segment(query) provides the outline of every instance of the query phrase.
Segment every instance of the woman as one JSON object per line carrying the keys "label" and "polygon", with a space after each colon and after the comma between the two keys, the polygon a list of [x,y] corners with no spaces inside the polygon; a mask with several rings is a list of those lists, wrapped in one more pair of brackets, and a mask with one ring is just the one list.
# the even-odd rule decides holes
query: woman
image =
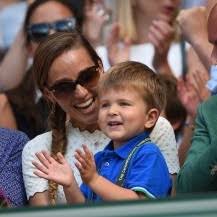
{"label": "woman", "polygon": [[[27,196],[31,205],[45,205],[57,203],[64,203],[66,202],[63,190],[54,183],[38,178],[33,174],[34,168],[31,161],[36,160],[35,153],[44,150],[50,151],[53,157],[58,152],[63,153],[70,164],[71,164],[78,182],[80,184],[81,180],[75,167],[73,154],[76,148],[81,147],[82,144],[86,144],[90,149],[94,153],[102,149],[108,143],[108,139],[102,132],[98,130],[97,119],[98,108],[97,85],[100,77],[103,72],[103,69],[101,60],[85,38],[75,31],[71,33],[56,33],[50,36],[44,42],[40,44],[36,52],[33,65],[34,73],[38,86],[52,107],[49,120],[51,131],[38,136],[29,142],[25,147],[22,155],[23,169],[23,173]],[[154,128],[155,132],[152,136],[155,142],[163,145],[164,152],[164,156],[169,156],[168,165],[172,160],[171,169],[178,173],[178,162],[176,146],[174,135],[172,128],[165,119],[161,118],[157,123],[158,128]]]}

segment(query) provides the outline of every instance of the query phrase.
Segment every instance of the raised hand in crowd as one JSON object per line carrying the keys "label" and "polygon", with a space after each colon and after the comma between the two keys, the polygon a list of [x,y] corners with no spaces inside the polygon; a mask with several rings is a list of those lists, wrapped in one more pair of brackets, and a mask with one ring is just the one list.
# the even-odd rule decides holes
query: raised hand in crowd
{"label": "raised hand in crowd", "polygon": [[194,87],[200,100],[200,102],[202,102],[206,100],[210,97],[211,94],[209,89],[206,86],[207,80],[208,82],[209,77],[206,71],[201,71],[197,70],[194,72],[192,72],[192,84]]}
{"label": "raised hand in crowd", "polygon": [[158,19],[160,20],[154,20],[149,30],[148,37],[150,41],[153,45],[154,46],[154,50],[153,65],[156,70],[163,74],[166,73],[173,75],[173,74],[169,65],[168,60],[168,55],[169,49],[173,40],[174,40],[175,32],[175,28],[171,24],[166,21],[162,19]]}
{"label": "raised hand in crowd", "polygon": [[192,83],[192,81],[190,81],[192,76],[188,76],[190,75],[186,76],[186,80],[182,79],[179,79],[177,83],[178,94],[180,99],[182,103],[185,107],[187,111],[188,115],[189,115],[194,118],[196,115],[197,108],[200,102],[200,99],[197,92]]}
{"label": "raised hand in crowd", "polygon": [[129,38],[125,38],[124,40],[120,40],[120,26],[118,23],[114,23],[111,28],[111,30],[107,39],[108,58],[109,58],[110,65],[113,65],[117,63],[126,61],[130,59],[130,49],[131,43]]}
{"label": "raised hand in crowd", "polygon": [[207,25],[207,11],[205,7],[196,7],[189,9],[181,10],[177,18],[177,22],[180,29],[181,33],[186,41],[189,42],[194,49],[207,70],[209,70],[210,63],[210,57],[213,46],[208,42]]}
{"label": "raised hand in crowd", "polygon": [[101,41],[102,29],[104,24],[109,21],[111,13],[111,11],[107,8],[106,7],[103,1],[104,0],[87,0],[85,4],[85,10],[84,8],[85,14],[85,18],[84,22],[83,31],[85,35],[92,44],[94,46],[98,45]]}
{"label": "raised hand in crowd", "polygon": [[17,87],[20,83],[25,75],[28,58],[28,53],[26,47],[26,38],[24,33],[23,30],[20,30],[17,35],[12,45],[5,56],[0,65],[0,91],[4,91]]}

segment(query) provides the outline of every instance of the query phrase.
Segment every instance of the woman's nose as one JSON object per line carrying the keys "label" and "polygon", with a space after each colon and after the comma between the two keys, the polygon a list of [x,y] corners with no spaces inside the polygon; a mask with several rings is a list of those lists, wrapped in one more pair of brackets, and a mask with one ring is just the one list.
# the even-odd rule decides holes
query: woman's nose
{"label": "woman's nose", "polygon": [[74,94],[75,97],[78,98],[82,98],[86,97],[86,96],[89,92],[86,88],[79,84],[77,84],[76,87]]}

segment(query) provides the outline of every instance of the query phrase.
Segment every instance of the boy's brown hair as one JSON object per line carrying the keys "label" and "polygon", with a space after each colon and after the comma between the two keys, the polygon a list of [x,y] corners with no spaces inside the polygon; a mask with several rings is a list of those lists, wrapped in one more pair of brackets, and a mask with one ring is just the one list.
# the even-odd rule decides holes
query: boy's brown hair
{"label": "boy's brown hair", "polygon": [[164,109],[166,102],[165,88],[164,84],[161,80],[156,73],[147,66],[141,63],[133,61],[127,61],[115,65],[108,70],[102,77],[99,83],[98,89],[99,97],[105,92],[110,89],[134,89],[140,93],[144,101],[147,105],[148,109],[155,108],[160,112]]}

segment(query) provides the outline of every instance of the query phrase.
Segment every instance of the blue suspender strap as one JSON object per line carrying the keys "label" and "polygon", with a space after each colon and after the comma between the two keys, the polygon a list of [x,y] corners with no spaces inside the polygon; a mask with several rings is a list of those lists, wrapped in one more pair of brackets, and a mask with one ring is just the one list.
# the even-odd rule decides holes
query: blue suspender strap
{"label": "blue suspender strap", "polygon": [[117,179],[116,184],[122,187],[124,182],[125,177],[129,166],[130,161],[135,154],[141,146],[145,144],[146,143],[151,142],[150,138],[148,136],[147,138],[143,140],[135,146],[129,154],[127,158],[126,158],[124,162],[120,173]]}

